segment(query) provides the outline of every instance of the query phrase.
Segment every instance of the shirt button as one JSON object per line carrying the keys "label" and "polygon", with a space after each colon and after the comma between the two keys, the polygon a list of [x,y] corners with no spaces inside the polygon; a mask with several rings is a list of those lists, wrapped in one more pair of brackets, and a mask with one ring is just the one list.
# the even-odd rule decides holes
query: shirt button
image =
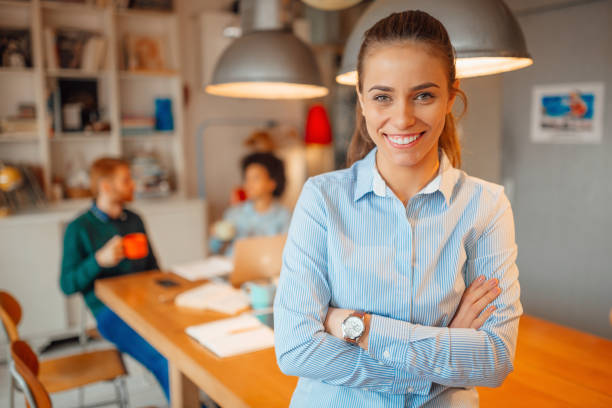
{"label": "shirt button", "polygon": [[383,354],[383,356],[385,359],[389,359],[390,358],[390,354],[388,350],[385,350]]}
{"label": "shirt button", "polygon": [[441,369],[439,367],[435,367],[437,368],[434,368],[434,372],[437,374],[440,374],[441,373]]}
{"label": "shirt button", "polygon": [[414,388],[412,387],[408,387],[407,391],[410,393],[412,393],[414,390]]}

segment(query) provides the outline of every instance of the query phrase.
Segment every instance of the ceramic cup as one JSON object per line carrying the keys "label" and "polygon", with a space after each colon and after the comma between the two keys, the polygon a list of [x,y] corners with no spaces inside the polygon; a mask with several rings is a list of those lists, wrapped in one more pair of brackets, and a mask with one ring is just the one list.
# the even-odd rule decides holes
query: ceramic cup
{"label": "ceramic cup", "polygon": [[143,233],[131,233],[123,237],[123,247],[126,258],[135,260],[145,258],[149,254],[148,247],[147,236]]}
{"label": "ceramic cup", "polygon": [[249,295],[251,305],[253,309],[261,309],[271,307],[273,304],[276,287],[274,284],[267,280],[265,281],[259,281],[247,282],[242,285],[242,287]]}

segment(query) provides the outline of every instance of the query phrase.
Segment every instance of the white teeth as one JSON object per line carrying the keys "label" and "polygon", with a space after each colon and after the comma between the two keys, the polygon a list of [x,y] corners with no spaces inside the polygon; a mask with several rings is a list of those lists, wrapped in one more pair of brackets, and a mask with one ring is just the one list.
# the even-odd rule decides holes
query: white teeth
{"label": "white teeth", "polygon": [[388,136],[388,137],[393,143],[403,145],[408,144],[414,142],[419,136],[420,138],[420,134],[417,135],[409,137],[404,137],[398,136],[400,137],[394,137]]}

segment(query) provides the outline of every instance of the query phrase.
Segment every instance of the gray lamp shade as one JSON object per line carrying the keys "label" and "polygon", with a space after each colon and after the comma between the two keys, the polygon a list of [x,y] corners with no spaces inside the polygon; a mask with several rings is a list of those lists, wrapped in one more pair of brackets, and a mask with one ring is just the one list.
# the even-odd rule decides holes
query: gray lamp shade
{"label": "gray lamp shade", "polygon": [[336,79],[339,83],[355,85],[357,79],[356,70],[358,54],[365,32],[377,22],[395,12],[417,9],[428,13],[440,21],[446,28],[456,52],[456,60],[457,76],[462,78],[486,75],[519,69],[531,65],[533,61],[528,52],[523,34],[517,21],[510,10],[502,0],[377,0],[366,10],[356,24],[348,39],[344,52],[342,64]]}
{"label": "gray lamp shade", "polygon": [[326,10],[338,10],[350,7],[360,2],[362,0],[301,0],[305,3],[315,8]]}
{"label": "gray lamp shade", "polygon": [[211,83],[205,87],[206,92],[217,95],[244,98],[277,99],[299,99],[325,96],[329,90],[323,86],[320,72],[313,53],[309,47],[292,33],[285,30],[262,30],[251,32],[233,42],[225,51],[216,64]]}

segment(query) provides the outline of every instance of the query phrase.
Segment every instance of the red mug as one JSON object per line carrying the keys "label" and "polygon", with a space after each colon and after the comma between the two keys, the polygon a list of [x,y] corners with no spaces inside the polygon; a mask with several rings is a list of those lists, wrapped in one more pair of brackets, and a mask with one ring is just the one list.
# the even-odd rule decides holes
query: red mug
{"label": "red mug", "polygon": [[143,233],[132,233],[124,236],[122,242],[125,256],[129,259],[141,259],[147,257],[149,252],[148,247],[147,236]]}

